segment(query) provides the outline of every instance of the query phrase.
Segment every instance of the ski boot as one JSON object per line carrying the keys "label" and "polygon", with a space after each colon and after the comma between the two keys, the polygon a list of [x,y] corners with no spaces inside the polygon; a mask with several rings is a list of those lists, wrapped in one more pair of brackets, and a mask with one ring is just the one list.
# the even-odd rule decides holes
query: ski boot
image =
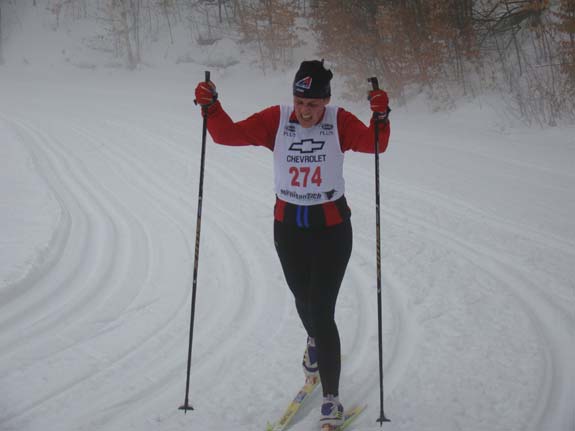
{"label": "ski boot", "polygon": [[315,383],[319,382],[319,369],[317,355],[317,351],[314,338],[308,336],[306,349],[304,353],[302,364],[304,373],[306,377],[306,383]]}
{"label": "ski boot", "polygon": [[321,408],[321,412],[320,423],[321,431],[332,431],[336,429],[343,424],[344,420],[344,409],[337,396],[329,395],[324,397],[323,403]]}

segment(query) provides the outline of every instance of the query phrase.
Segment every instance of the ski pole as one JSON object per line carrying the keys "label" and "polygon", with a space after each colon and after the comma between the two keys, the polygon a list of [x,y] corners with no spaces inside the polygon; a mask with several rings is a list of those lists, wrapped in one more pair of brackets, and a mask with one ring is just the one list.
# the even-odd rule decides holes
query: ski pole
{"label": "ski pole", "polygon": [[[201,222],[203,194],[203,187],[205,160],[206,141],[207,129],[207,108],[202,106],[203,119],[201,157],[199,186],[197,208],[196,234],[192,292],[190,324],[189,333],[189,344],[187,362],[187,371],[185,401],[183,405],[178,408],[186,412],[194,409],[189,403],[190,372],[191,368],[192,348],[195,310],[196,302],[197,280],[199,258],[200,244]],[[205,70],[205,81],[210,82],[210,72]],[[198,104],[195,100],[194,103]]]}
{"label": "ski pole", "polygon": [[[377,284],[378,325],[379,357],[379,372],[380,394],[380,416],[377,421],[382,427],[384,422],[391,422],[385,415],[384,408],[383,373],[383,358],[382,335],[382,304],[381,281],[381,256],[380,233],[380,191],[379,168],[379,120],[376,113],[373,114],[374,123],[375,175],[375,195],[376,217],[376,250]],[[368,79],[372,86],[373,90],[379,90],[378,80],[375,76]]]}

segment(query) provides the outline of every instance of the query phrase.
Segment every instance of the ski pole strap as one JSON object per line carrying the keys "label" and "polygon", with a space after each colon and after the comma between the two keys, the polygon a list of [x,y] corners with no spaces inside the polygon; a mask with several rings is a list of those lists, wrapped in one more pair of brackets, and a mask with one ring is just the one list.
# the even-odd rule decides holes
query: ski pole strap
{"label": "ski pole strap", "polygon": [[381,123],[385,123],[388,119],[390,111],[391,113],[391,108],[388,107],[386,112],[374,112],[373,115],[374,120],[377,124]]}

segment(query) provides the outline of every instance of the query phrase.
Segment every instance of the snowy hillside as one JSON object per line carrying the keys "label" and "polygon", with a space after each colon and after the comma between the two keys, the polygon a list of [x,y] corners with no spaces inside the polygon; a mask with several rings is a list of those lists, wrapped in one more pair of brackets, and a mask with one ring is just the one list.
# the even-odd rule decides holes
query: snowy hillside
{"label": "snowy hillside", "polygon": [[[193,89],[208,68],[200,63],[134,71],[80,69],[55,63],[9,64],[0,68],[0,431],[261,430],[280,415],[303,381],[300,363],[306,339],[272,244],[273,177],[271,152],[260,148],[226,148],[209,143],[207,152],[198,293],[190,401],[196,410],[185,415],[178,409],[184,398],[202,118],[193,103]],[[393,109],[390,149],[381,157],[385,406],[391,422],[383,427],[389,431],[572,431],[575,427],[575,268],[575,128],[542,129],[513,127],[484,100],[449,113],[431,114],[413,107]],[[336,311],[344,355],[341,395],[344,405],[366,402],[370,405],[350,430],[378,431],[379,402],[372,155],[347,153],[345,169],[348,200],[353,213],[354,248]],[[237,120],[269,105],[289,102],[292,71],[264,76],[241,62],[225,69],[210,68],[225,108]],[[317,394],[292,425],[292,431],[317,430],[320,398]],[[332,104],[342,105],[367,122],[370,106],[345,103],[335,86]]]}

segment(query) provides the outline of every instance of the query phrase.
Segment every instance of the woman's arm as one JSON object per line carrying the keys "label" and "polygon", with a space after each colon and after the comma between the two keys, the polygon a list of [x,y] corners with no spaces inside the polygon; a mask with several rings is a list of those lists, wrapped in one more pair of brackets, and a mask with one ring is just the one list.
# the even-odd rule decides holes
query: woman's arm
{"label": "woman's arm", "polygon": [[265,109],[239,122],[234,122],[224,110],[218,100],[213,105],[208,108],[208,114],[207,128],[214,142],[224,145],[235,146],[243,146],[250,145],[263,146],[273,150],[280,117],[280,106],[273,106]]}
{"label": "woman's arm", "polygon": [[[374,153],[375,145],[374,141],[375,129],[375,124],[372,118],[368,127],[354,115],[340,107],[337,114],[338,122],[338,128],[340,143],[343,152],[349,150],[366,153]],[[379,144],[378,153],[385,152],[388,144],[390,133],[390,125],[388,119],[386,121],[378,124],[379,130]]]}

